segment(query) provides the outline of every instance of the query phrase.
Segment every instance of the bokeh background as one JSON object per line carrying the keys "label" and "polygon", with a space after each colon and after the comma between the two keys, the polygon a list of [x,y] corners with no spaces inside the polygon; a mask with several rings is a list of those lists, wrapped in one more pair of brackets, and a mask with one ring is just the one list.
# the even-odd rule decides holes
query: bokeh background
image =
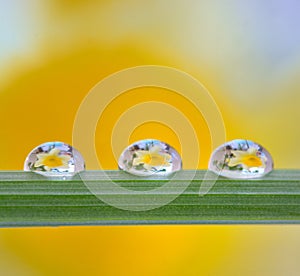
{"label": "bokeh background", "polygon": [[[300,72],[300,3],[296,0],[218,0],[189,0],[185,1],[159,0],[148,1],[142,0],[73,0],[14,0],[10,1],[0,0],[0,170],[22,170],[25,157],[32,148],[45,141],[58,140],[72,144],[72,131],[74,119],[81,102],[93,86],[106,76],[129,67],[147,64],[169,66],[187,72],[200,81],[206,86],[215,100],[222,114],[228,140],[243,137],[262,143],[272,154],[277,168],[299,168],[300,112],[299,106]],[[300,228],[295,226],[127,226],[123,227],[89,227],[6,229],[0,229],[0,275],[116,275],[300,275]],[[109,145],[111,130],[117,117],[129,107],[140,102],[154,100],[173,105],[189,118],[194,125],[201,147],[201,159],[197,167],[205,170],[211,151],[208,127],[200,114],[192,110],[189,103],[167,90],[145,88],[139,90],[129,91],[111,103],[99,122],[96,133],[95,145],[104,167],[108,169],[117,169],[117,164]],[[172,129],[165,125],[153,122],[143,124],[135,129],[130,137],[130,141],[151,137],[167,141],[180,151],[180,140]]]}

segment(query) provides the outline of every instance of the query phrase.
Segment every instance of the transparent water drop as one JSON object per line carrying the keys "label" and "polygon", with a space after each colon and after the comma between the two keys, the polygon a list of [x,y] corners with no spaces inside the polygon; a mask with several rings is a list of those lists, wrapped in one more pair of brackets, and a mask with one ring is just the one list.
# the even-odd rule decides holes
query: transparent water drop
{"label": "transparent water drop", "polygon": [[272,171],[273,167],[273,160],[269,152],[264,148],[260,145],[256,143],[249,140],[240,139],[236,139],[226,143],[217,148],[212,154],[209,163],[209,169],[219,175],[226,177],[235,179],[239,179],[258,178],[263,176]]}
{"label": "transparent water drop", "polygon": [[40,174],[49,178],[57,178],[63,180],[71,178],[77,173],[81,171],[85,170],[85,163],[83,158],[81,154],[76,149],[69,145],[62,142],[48,142],[38,146],[31,151],[28,155],[25,161],[24,166],[24,171],[32,171],[36,173]]}
{"label": "transparent water drop", "polygon": [[141,140],[134,143],[127,147],[122,153],[118,161],[119,169],[123,170],[132,174],[140,176],[161,175],[167,175],[176,171],[181,170],[182,166],[181,158],[178,152],[172,147],[166,143],[158,140],[152,139],[147,139],[145,140]]}

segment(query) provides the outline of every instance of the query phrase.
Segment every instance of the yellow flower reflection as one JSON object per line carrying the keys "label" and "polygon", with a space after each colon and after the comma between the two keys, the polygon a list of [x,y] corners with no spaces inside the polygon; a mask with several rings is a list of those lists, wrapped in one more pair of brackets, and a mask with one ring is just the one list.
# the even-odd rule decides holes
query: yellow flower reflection
{"label": "yellow flower reflection", "polygon": [[137,166],[141,164],[143,164],[144,168],[148,170],[150,170],[154,167],[166,167],[170,166],[171,156],[170,154],[160,152],[161,148],[158,146],[153,146],[153,147],[148,150],[149,151],[141,150],[137,151],[134,153],[138,156],[137,157],[133,159],[133,166]]}
{"label": "yellow flower reflection", "polygon": [[255,147],[251,147],[246,151],[240,151],[238,150],[232,151],[234,157],[230,158],[228,165],[229,167],[233,167],[237,165],[242,165],[243,168],[246,169],[254,167],[265,167],[265,161],[266,161],[264,157],[258,155],[258,151]]}
{"label": "yellow flower reflection", "polygon": [[38,160],[35,162],[34,167],[39,167],[44,166],[45,170],[48,171],[49,171],[54,168],[63,169],[68,169],[69,167],[68,162],[71,158],[71,156],[67,155],[59,155],[60,151],[59,149],[55,148],[54,148],[48,153],[41,153],[37,154]]}

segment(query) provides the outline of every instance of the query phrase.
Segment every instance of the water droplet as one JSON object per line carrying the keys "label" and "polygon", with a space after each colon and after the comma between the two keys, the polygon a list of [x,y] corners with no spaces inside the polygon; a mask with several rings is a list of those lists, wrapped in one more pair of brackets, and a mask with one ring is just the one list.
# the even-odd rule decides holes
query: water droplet
{"label": "water droplet", "polygon": [[256,178],[261,177],[268,173],[272,171],[273,167],[273,161],[271,156],[269,152],[260,145],[249,140],[238,139],[226,143],[217,148],[212,154],[209,163],[209,169],[219,175],[226,177],[235,179],[239,179]]}
{"label": "water droplet", "polygon": [[177,151],[169,145],[161,141],[152,139],[148,139],[144,140],[141,140],[134,143],[127,147],[122,153],[119,159],[118,164],[120,169],[135,175],[141,176],[160,175],[167,175],[176,171],[181,170],[182,166],[181,158]]}
{"label": "water droplet", "polygon": [[42,144],[32,150],[27,157],[24,164],[24,171],[32,171],[34,172],[50,178],[58,178],[64,180],[68,179],[72,177],[77,173],[81,171],[85,170],[85,164],[84,160],[82,156],[76,149],[69,145],[61,142],[49,142]]}

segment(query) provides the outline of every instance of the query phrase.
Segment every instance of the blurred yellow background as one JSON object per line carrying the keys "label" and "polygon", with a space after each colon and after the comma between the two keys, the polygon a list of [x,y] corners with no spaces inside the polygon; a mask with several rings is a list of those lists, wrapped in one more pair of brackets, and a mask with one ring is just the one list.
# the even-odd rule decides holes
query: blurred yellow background
{"label": "blurred yellow background", "polygon": [[[212,1],[130,0],[123,1],[109,0],[98,1],[94,0],[63,0],[27,1],[0,1],[0,116],[1,120],[0,139],[0,170],[22,170],[25,157],[32,148],[44,142],[58,140],[72,144],[72,132],[75,115],[81,103],[92,87],[104,78],[122,69],[140,65],[164,65],[184,71],[196,78],[207,87],[221,111],[226,129],[227,140],[238,138],[247,138],[261,143],[273,154],[276,168],[299,168],[299,148],[297,143],[300,139],[299,79],[300,67],[299,3],[294,0],[281,1],[237,0]],[[0,275],[84,275],[88,273],[92,275],[299,275],[300,241],[299,226],[135,226],[131,227],[91,227],[4,229],[0,230]],[[201,147],[201,158],[197,168],[206,168],[211,149],[208,127],[200,113],[193,110],[188,102],[167,90],[144,88],[130,91],[110,104],[97,126],[95,144],[103,166],[107,169],[117,169],[117,165],[109,144],[112,129],[119,115],[132,105],[146,101],[160,101],[175,106],[190,120],[194,127]],[[180,151],[180,142],[174,130],[165,125],[153,122],[140,125],[130,136],[130,142],[147,137],[157,138],[168,142]],[[190,168],[188,160],[185,168]]]}

